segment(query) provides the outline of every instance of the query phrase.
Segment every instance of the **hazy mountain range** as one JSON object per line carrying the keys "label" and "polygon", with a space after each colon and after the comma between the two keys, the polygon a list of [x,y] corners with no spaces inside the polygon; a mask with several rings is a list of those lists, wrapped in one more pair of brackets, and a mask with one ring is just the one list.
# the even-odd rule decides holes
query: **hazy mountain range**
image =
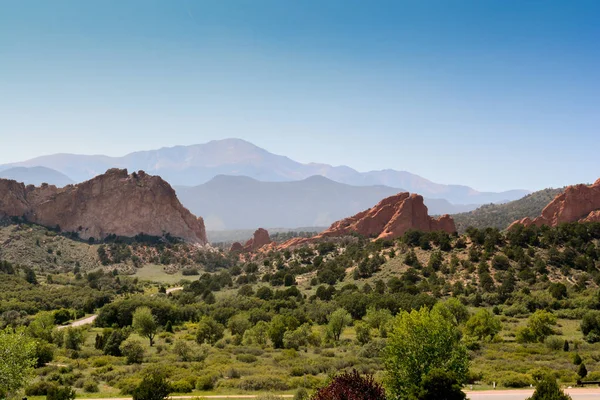
{"label": "hazy mountain range", "polygon": [[[335,221],[357,213],[373,206],[384,198],[406,190],[384,186],[355,186],[339,183],[321,176],[313,176],[303,180],[288,182],[263,182],[248,177],[219,175],[207,183],[193,187],[175,186],[180,201],[193,213],[203,216],[208,230],[220,230],[243,229],[254,227],[284,227],[291,228],[303,226],[328,226]],[[454,205],[443,199],[425,199],[430,214],[455,213],[473,210],[478,205]]]}
{"label": "hazy mountain range", "polygon": [[35,167],[14,167],[6,169],[0,171],[0,178],[16,180],[16,181],[37,186],[41,185],[43,183],[47,183],[55,185],[59,187],[63,187],[69,184],[73,184],[75,182],[67,176],[55,170],[44,167],[37,166]]}
{"label": "hazy mountain range", "polygon": [[[25,161],[0,166],[0,172],[15,167],[45,167],[59,172],[76,182],[82,182],[115,167],[126,168],[131,171],[142,170],[162,177],[174,186],[196,186],[207,182],[219,175],[247,176],[260,181],[273,182],[300,181],[315,175],[323,176],[337,182],[357,186],[383,185],[421,194],[427,198],[444,199],[454,204],[479,204],[503,202],[518,199],[530,192],[526,190],[513,190],[502,192],[480,192],[467,186],[438,184],[406,171],[384,170],[379,171],[359,172],[349,167],[315,163],[303,164],[284,156],[273,154],[246,141],[238,139],[224,139],[197,145],[172,147],[131,153],[122,157],[113,157],[98,155],[57,154],[44,156]],[[50,175],[46,180],[50,183],[56,183]]]}

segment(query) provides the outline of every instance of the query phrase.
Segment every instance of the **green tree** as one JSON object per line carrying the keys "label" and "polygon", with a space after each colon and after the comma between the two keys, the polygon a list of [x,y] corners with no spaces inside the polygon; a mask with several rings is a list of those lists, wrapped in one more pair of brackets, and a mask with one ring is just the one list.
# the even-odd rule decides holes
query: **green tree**
{"label": "green tree", "polygon": [[538,310],[530,316],[526,326],[517,330],[516,338],[518,342],[524,343],[537,341],[542,342],[549,336],[554,333],[553,326],[556,325],[556,317],[551,313],[545,310]]}
{"label": "green tree", "polygon": [[367,323],[358,321],[360,322],[355,322],[355,328],[357,341],[362,345],[366,344],[366,343],[370,342],[371,338],[370,333],[371,328],[370,327]]}
{"label": "green tree", "polygon": [[252,327],[252,323],[249,320],[248,316],[244,314],[236,314],[230,318],[227,325],[233,335],[236,335],[242,338],[246,330]]}
{"label": "green tree", "polygon": [[287,315],[276,315],[271,321],[269,325],[268,333],[269,338],[273,344],[274,348],[284,348],[284,337],[285,333],[289,330],[293,330],[298,327],[299,323],[294,317]]}
{"label": "green tree", "polygon": [[457,298],[453,297],[445,301],[436,303],[433,308],[441,313],[445,317],[456,325],[460,325],[469,319],[469,312],[466,306],[460,302]]}
{"label": "green tree", "polygon": [[143,362],[144,354],[144,348],[140,341],[135,339],[129,338],[122,343],[120,347],[121,352],[126,358],[128,364],[140,364]]}
{"label": "green tree", "polygon": [[250,329],[246,330],[243,337],[243,344],[247,346],[250,345],[266,346],[268,338],[269,324],[264,321],[258,321],[255,326]]}
{"label": "green tree", "polygon": [[216,321],[216,320],[209,316],[204,316],[200,321],[198,325],[198,329],[196,335],[196,341],[200,344],[207,343],[213,345],[224,336],[224,326]]}
{"label": "green tree", "polygon": [[52,312],[45,311],[37,314],[30,324],[27,329],[30,336],[37,339],[41,339],[51,343],[52,340],[52,332],[55,326],[55,321],[54,316]]}
{"label": "green tree", "polygon": [[146,374],[140,384],[134,389],[132,394],[133,400],[162,400],[166,399],[171,391],[171,387],[163,373],[159,371],[153,371]]}
{"label": "green tree", "polygon": [[0,399],[15,394],[18,390],[22,388],[31,376],[34,367],[36,363],[35,353],[36,349],[35,341],[27,336],[22,329],[13,332],[11,329],[0,330]]}
{"label": "green tree", "polygon": [[388,326],[393,318],[391,312],[387,309],[382,309],[378,310],[373,307],[369,307],[363,320],[373,329],[377,329],[382,337],[386,337],[387,335]]}
{"label": "green tree", "polygon": [[133,328],[137,331],[140,335],[149,339],[150,346],[152,347],[154,343],[154,338],[158,329],[158,325],[149,307],[138,307],[133,314],[132,323]]}
{"label": "green tree", "polygon": [[584,379],[587,376],[588,372],[586,367],[584,363],[581,363],[578,368],[578,369],[577,373],[580,378],[580,379]]}
{"label": "green tree", "polygon": [[437,369],[454,374],[457,384],[463,384],[466,380],[469,362],[466,349],[460,342],[460,333],[454,325],[439,312],[435,310],[431,311],[424,307],[419,310],[414,310],[410,313],[405,311],[398,314],[395,320],[393,330],[389,336],[385,352],[386,380],[388,391],[395,398],[407,398],[421,391],[423,380],[433,369]]}
{"label": "green tree", "polygon": [[480,340],[485,340],[483,339],[491,340],[501,331],[501,323],[499,319],[489,311],[486,309],[481,309],[476,313],[470,317],[465,326],[465,330],[467,334]]}
{"label": "green tree", "polygon": [[75,350],[80,350],[81,345],[84,343],[85,339],[83,328],[73,327],[69,327],[64,330],[64,345],[66,349]]}
{"label": "green tree", "polygon": [[537,383],[536,388],[532,396],[526,400],[571,400],[571,397],[563,392],[559,387],[556,381],[556,379],[550,376],[546,376]]}
{"label": "green tree", "polygon": [[335,341],[339,341],[342,332],[344,328],[352,322],[352,319],[350,315],[345,309],[339,308],[330,315],[328,325],[328,332]]}

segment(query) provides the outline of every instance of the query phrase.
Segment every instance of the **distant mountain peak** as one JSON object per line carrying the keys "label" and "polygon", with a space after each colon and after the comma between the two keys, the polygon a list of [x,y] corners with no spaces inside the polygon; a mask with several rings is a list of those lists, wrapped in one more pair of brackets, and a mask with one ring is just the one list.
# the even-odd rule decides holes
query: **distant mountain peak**
{"label": "distant mountain peak", "polygon": [[134,152],[120,157],[68,155],[63,154],[40,157],[23,162],[0,166],[0,169],[17,166],[29,167],[42,166],[56,170],[79,182],[85,181],[111,168],[127,168],[131,170],[143,170],[162,177],[171,184],[177,186],[194,186],[208,182],[218,175],[243,175],[265,182],[299,181],[318,175],[337,182],[357,186],[381,185],[398,188],[430,198],[444,199],[456,204],[482,204],[517,199],[529,193],[528,191],[488,192],[480,192],[475,189],[460,185],[448,185],[436,183],[407,171],[396,171],[388,168],[378,171],[360,172],[348,166],[334,166],[323,163],[300,163],[282,155],[274,154],[243,139],[235,138],[227,138],[196,145],[167,147],[155,150]]}

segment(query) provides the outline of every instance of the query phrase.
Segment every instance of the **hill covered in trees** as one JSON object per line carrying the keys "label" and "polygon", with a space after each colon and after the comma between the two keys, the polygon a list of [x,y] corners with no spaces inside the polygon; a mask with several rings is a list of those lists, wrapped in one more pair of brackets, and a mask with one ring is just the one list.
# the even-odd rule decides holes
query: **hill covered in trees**
{"label": "hill covered in trees", "polygon": [[470,212],[460,213],[452,215],[456,224],[457,229],[461,233],[465,231],[470,226],[480,229],[491,227],[502,230],[507,228],[514,221],[527,217],[534,218],[540,215],[543,208],[559,194],[563,192],[564,188],[557,189],[548,188],[527,195],[521,199],[502,204],[492,204],[484,205]]}
{"label": "hill covered in trees", "polygon": [[[336,372],[351,369],[374,374],[375,380],[383,383],[386,369],[385,349],[406,342],[397,321],[426,320],[446,327],[463,353],[468,372],[462,367],[461,381],[485,389],[495,382],[501,387],[527,387],[549,373],[565,385],[574,385],[585,370],[591,380],[600,378],[600,223],[571,223],[552,228],[518,226],[505,233],[494,228],[469,228],[464,235],[410,231],[398,239],[373,241],[356,235],[294,248],[236,258],[215,250],[207,260],[188,258],[188,264],[199,271],[178,283],[184,288],[167,294],[164,289],[119,274],[110,255],[98,271],[45,271],[33,276],[30,269],[0,262],[2,288],[0,325],[22,329],[41,343],[39,351],[51,365],[40,365],[34,378],[26,387],[27,395],[43,395],[57,385],[74,386],[79,394],[98,392],[95,397],[130,395],[150,371],[161,370],[174,393],[206,394],[210,391],[237,393],[313,391],[325,385]],[[93,311],[98,315],[94,326],[56,330],[53,326]],[[134,244],[121,243],[114,249],[123,249]],[[112,254],[111,243],[104,243],[105,250]],[[423,306],[436,314],[429,317]]]}

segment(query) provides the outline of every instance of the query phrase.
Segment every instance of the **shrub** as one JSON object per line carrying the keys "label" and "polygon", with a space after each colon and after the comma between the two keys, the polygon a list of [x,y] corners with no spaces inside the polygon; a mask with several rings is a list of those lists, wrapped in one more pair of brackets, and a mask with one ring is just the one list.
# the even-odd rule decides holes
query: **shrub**
{"label": "shrub", "polygon": [[87,393],[96,393],[100,391],[96,382],[92,380],[86,380],[83,384],[83,390]]}
{"label": "shrub", "polygon": [[237,387],[242,390],[255,391],[279,391],[288,390],[289,388],[285,381],[278,377],[268,376],[254,376],[245,378],[247,377],[242,378]]}
{"label": "shrub", "polygon": [[[557,351],[563,349],[565,343],[567,343],[567,347],[569,342],[561,340],[559,337],[553,336],[549,336],[551,337],[546,338],[545,342],[544,342],[546,346],[547,347],[552,350]],[[567,350],[568,352],[568,346],[567,348],[566,352]]]}
{"label": "shrub", "polygon": [[177,393],[188,393],[193,391],[194,389],[194,385],[190,382],[186,380],[177,380],[179,381],[172,382],[170,386],[171,386],[171,391]]}
{"label": "shrub", "polygon": [[337,376],[326,386],[320,389],[313,395],[312,400],[328,400],[335,399],[358,400],[368,399],[373,400],[386,400],[384,389],[379,383],[375,381],[371,375],[361,376],[355,369],[351,372],[345,372]]}
{"label": "shrub", "polygon": [[237,360],[245,363],[253,363],[257,361],[257,357],[251,354],[240,354],[236,356],[236,358]]}
{"label": "shrub", "polygon": [[571,397],[565,394],[559,387],[556,381],[553,377],[545,376],[536,386],[536,388],[532,396],[526,400],[570,400],[571,400]]}
{"label": "shrub", "polygon": [[505,387],[512,388],[521,388],[530,386],[533,383],[530,375],[511,371],[506,373],[500,381],[500,384]]}
{"label": "shrub", "polygon": [[49,390],[56,387],[56,384],[53,382],[43,381],[39,381],[32,384],[25,389],[25,394],[28,396],[43,396],[47,395]]}
{"label": "shrub", "polygon": [[466,394],[462,391],[461,386],[458,382],[454,373],[439,369],[433,369],[425,376],[415,397],[421,400],[462,400],[466,399]]}
{"label": "shrub", "polygon": [[46,396],[46,400],[75,400],[75,391],[70,387],[64,387],[52,386],[48,391]]}
{"label": "shrub", "polygon": [[299,388],[295,393],[293,399],[294,400],[308,400],[309,396],[308,397],[308,393],[305,388]]}
{"label": "shrub", "polygon": [[158,371],[154,373],[148,373],[136,388],[132,391],[133,400],[162,400],[166,399],[171,391],[171,388],[164,375]]}
{"label": "shrub", "polygon": [[128,364],[139,364],[143,362],[144,354],[144,348],[140,341],[133,339],[128,339],[120,345],[120,349],[123,354],[126,358]]}
{"label": "shrub", "polygon": [[196,389],[199,390],[204,391],[208,391],[214,389],[216,381],[216,377],[208,375],[203,375],[205,376],[199,376],[196,381]]}

